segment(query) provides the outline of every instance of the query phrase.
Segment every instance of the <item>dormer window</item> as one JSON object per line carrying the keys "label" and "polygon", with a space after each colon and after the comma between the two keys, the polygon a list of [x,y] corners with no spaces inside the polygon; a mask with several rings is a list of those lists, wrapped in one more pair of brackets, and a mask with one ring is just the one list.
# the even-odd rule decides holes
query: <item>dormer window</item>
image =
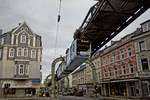
{"label": "dormer window", "polygon": [[5,44],[4,43],[4,38],[1,38],[1,45]]}
{"label": "dormer window", "polygon": [[24,35],[21,35],[20,43],[21,42],[22,43],[26,43],[26,35],[22,34]]}
{"label": "dormer window", "polygon": [[142,24],[142,28],[143,32],[149,31],[150,29],[150,21],[146,22]]}

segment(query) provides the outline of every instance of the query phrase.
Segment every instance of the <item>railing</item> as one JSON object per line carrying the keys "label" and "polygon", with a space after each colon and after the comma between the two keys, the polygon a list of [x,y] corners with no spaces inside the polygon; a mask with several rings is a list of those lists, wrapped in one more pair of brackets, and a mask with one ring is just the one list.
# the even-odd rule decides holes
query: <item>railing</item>
{"label": "railing", "polygon": [[19,74],[15,75],[14,74],[14,79],[28,79],[29,77],[29,75],[24,75],[26,74],[22,75],[17,75]]}
{"label": "railing", "polygon": [[143,71],[138,73],[137,72],[136,77],[150,77],[150,71],[144,71],[146,72]]}

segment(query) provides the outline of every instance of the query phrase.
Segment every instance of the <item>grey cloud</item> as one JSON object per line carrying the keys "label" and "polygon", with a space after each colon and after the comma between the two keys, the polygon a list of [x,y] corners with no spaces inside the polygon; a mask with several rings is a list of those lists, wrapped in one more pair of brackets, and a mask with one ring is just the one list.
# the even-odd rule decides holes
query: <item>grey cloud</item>
{"label": "grey cloud", "polygon": [[[43,44],[43,62],[42,60],[43,68],[43,79],[46,75],[46,74],[50,73],[50,65],[54,57],[59,57],[60,55],[64,55],[65,51],[70,45],[73,39],[73,34],[76,29],[80,26],[86,15],[89,9],[92,5],[96,3],[94,0],[62,0],[62,9],[61,14],[60,29],[58,33],[57,49],[54,45],[55,43],[56,30],[56,26],[58,11],[59,0],[0,0],[0,28],[4,29],[5,32],[8,31],[17,26],[18,23],[21,22],[26,21],[33,31],[38,34],[42,36]],[[114,40],[119,38],[126,34],[132,32],[130,31],[134,31],[133,29],[139,26],[140,22],[144,21],[149,18],[150,14],[150,11],[148,11],[140,17],[131,25],[114,39]],[[56,48],[57,50],[57,54],[53,53]]]}

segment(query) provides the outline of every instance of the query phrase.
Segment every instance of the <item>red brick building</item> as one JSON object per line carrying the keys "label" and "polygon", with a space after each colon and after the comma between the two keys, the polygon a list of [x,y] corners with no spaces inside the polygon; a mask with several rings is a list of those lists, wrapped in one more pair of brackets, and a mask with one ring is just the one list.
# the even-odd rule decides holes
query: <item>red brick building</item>
{"label": "red brick building", "polygon": [[[108,96],[109,94],[109,96],[113,95],[118,96],[135,96],[133,92],[132,88],[128,89],[127,88],[128,85],[136,80],[135,78],[138,71],[136,60],[136,56],[135,52],[134,43],[132,39],[132,35],[134,34],[130,34],[126,36],[125,37],[118,41],[114,41],[112,42],[110,47],[106,47],[103,51],[104,51],[102,55],[101,54],[102,62],[101,64],[102,68],[102,79],[103,95]],[[128,92],[131,91],[130,93]]]}

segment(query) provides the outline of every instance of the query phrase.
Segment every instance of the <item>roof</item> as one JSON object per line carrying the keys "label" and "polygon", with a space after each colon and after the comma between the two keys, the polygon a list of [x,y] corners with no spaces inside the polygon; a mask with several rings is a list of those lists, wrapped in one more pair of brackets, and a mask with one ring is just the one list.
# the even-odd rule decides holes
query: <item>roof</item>
{"label": "roof", "polygon": [[146,21],[140,24],[142,25],[148,22],[150,22],[150,19]]}
{"label": "roof", "polygon": [[23,23],[18,23],[20,24],[11,30],[7,32],[6,32],[3,34],[1,36],[15,32],[17,30],[25,24],[29,29],[32,33],[33,34],[40,38],[41,38],[41,36],[37,34],[34,33],[26,22],[21,22]]}

